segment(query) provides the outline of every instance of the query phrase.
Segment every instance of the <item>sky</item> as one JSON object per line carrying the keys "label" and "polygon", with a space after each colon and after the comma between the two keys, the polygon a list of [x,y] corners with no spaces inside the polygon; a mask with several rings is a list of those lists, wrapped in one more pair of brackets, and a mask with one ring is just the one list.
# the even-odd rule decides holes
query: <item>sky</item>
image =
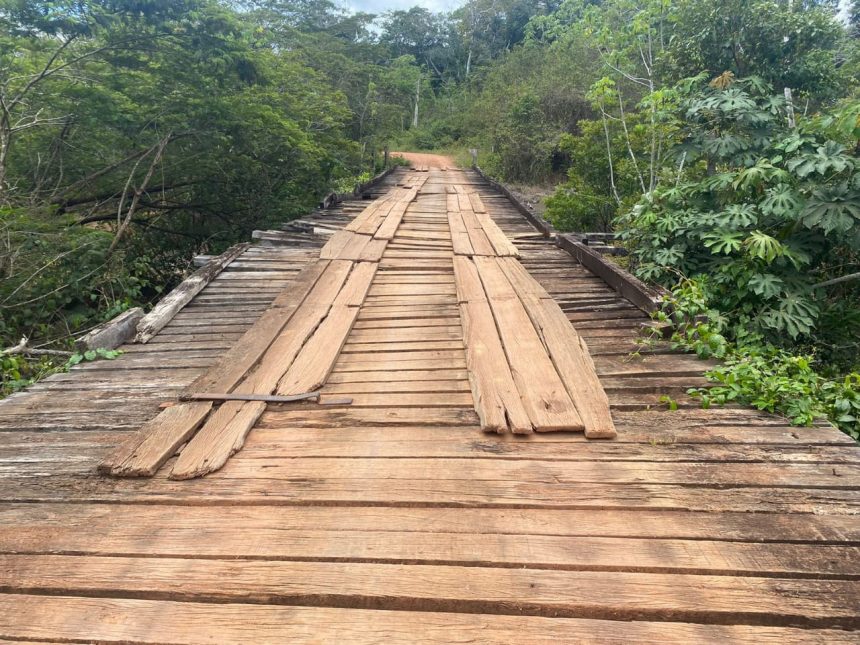
{"label": "sky", "polygon": [[416,5],[422,6],[435,12],[444,11],[450,11],[462,4],[462,0],[347,0],[345,4],[352,10],[365,12],[379,14],[392,10],[408,9]]}
{"label": "sky", "polygon": [[[392,10],[407,9],[413,6],[418,5],[429,9],[435,12],[444,11],[450,11],[463,4],[463,0],[345,0],[344,4],[353,11],[358,11],[379,14]],[[843,19],[847,16],[850,0],[839,0],[841,12]]]}

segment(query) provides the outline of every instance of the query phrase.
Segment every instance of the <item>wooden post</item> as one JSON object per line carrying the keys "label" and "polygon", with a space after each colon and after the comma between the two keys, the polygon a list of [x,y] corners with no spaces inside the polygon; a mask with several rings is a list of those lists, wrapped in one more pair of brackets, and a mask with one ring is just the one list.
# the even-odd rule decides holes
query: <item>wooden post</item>
{"label": "wooden post", "polygon": [[386,144],[384,148],[384,157],[383,170],[387,169],[389,165],[389,156],[390,152],[389,150],[389,146]]}

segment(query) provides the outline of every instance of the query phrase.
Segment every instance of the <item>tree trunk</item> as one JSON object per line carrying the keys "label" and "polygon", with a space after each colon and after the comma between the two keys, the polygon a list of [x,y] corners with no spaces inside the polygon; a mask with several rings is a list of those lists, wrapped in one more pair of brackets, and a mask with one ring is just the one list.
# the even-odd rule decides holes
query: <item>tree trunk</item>
{"label": "tree trunk", "polygon": [[796,126],[795,114],[792,95],[792,91],[790,87],[784,87],[784,94],[786,102],[786,107],[788,122],[788,126],[793,130]]}
{"label": "tree trunk", "polygon": [[0,127],[0,204],[6,202],[6,182],[8,155],[11,137],[11,134],[3,123]]}
{"label": "tree trunk", "polygon": [[419,124],[419,111],[420,91],[421,79],[419,75],[416,85],[416,92],[415,96],[413,117],[412,126],[413,128],[417,128]]}

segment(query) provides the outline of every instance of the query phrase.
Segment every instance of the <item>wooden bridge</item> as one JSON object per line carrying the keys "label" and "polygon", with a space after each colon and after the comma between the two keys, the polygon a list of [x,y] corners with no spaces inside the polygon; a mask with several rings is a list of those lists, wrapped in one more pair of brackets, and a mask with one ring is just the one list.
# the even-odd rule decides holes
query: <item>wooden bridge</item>
{"label": "wooden bridge", "polygon": [[[185,482],[169,478],[175,456],[151,478],[116,478],[99,475],[96,466],[235,345],[336,232],[349,224],[368,204],[354,199],[258,238],[146,344],[128,344],[120,359],[82,364],[0,403],[0,642],[147,643],[364,643],[723,642],[860,643],[860,449],[829,425],[796,429],[777,417],[742,408],[702,410],[682,397],[686,388],[703,384],[704,363],[659,346],[632,356],[645,313],[534,228],[506,197],[474,172],[430,167],[393,233],[322,393],[350,398],[350,404],[269,404],[254,423],[243,448],[218,471]],[[452,184],[477,190],[490,217],[515,245],[523,265],[561,307],[588,347],[612,410],[617,439],[590,442],[582,433],[485,434],[475,410],[454,270],[454,245],[444,202]],[[373,190],[380,197],[418,173],[400,168]],[[664,393],[680,400],[679,410],[669,411],[659,401]]]}

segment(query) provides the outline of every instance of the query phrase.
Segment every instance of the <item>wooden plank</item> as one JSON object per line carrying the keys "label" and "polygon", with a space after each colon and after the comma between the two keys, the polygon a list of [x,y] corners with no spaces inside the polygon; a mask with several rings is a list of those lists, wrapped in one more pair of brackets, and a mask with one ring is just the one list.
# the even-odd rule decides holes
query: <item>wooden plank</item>
{"label": "wooden plank", "polygon": [[344,230],[371,235],[375,232],[375,226],[371,231],[369,227],[375,222],[377,226],[384,208],[389,207],[394,198],[394,192],[392,191],[387,193],[383,196],[375,200],[363,210],[344,227]]}
{"label": "wooden plank", "polygon": [[[60,554],[186,556],[234,558],[252,554],[271,559],[283,558],[291,553],[287,526],[296,531],[349,531],[416,532],[429,534],[460,534],[483,535],[596,537],[691,540],[718,540],[749,543],[859,546],[860,542],[860,520],[857,516],[787,513],[704,512],[638,509],[632,510],[605,509],[563,510],[500,508],[458,508],[454,514],[434,507],[234,505],[222,506],[171,504],[97,504],[68,501],[61,503],[22,504],[0,503],[0,553]],[[284,429],[256,430],[251,441],[265,451],[284,438]],[[397,436],[390,427],[353,429],[347,433],[349,442],[361,440],[361,435]],[[426,444],[438,445],[446,443],[430,438],[443,428],[414,426],[400,429],[426,433]],[[165,518],[170,518],[171,531],[144,539],[151,527],[166,524]],[[581,442],[574,447],[601,448],[614,445],[606,442]],[[307,443],[321,443],[327,429],[316,429]],[[254,544],[247,541],[247,529],[252,526],[258,539]],[[451,428],[447,434],[469,434],[461,428]],[[202,532],[212,537],[203,544],[197,538]],[[531,435],[536,440],[548,435]]]}
{"label": "wooden plank", "polygon": [[485,234],[494,248],[496,255],[502,257],[519,257],[519,252],[517,248],[508,238],[487,213],[481,213],[474,215],[481,225]]}
{"label": "wooden plank", "polygon": [[468,191],[468,195],[471,207],[472,210],[476,213],[488,213],[481,198],[478,192]]}
{"label": "wooden plank", "polygon": [[[362,288],[366,291],[378,265],[371,263],[354,263],[342,260],[333,260],[317,282],[293,317],[273,343],[255,371],[249,374],[235,391],[239,393],[257,394],[270,394],[277,386],[278,382],[287,372],[302,350],[331,311],[333,302],[342,297],[347,301],[360,295]],[[362,269],[353,271],[353,265]]]}
{"label": "wooden plank", "polygon": [[334,299],[332,304],[336,306],[340,305],[351,307],[359,307],[364,302],[378,269],[379,264],[371,262],[358,262],[354,266],[352,271],[343,287]]}
{"label": "wooden plank", "polygon": [[356,265],[345,285],[335,299],[327,316],[277,384],[278,394],[288,395],[314,391],[323,385],[334,367],[349,333],[358,316],[359,309],[366,296],[379,265],[371,262],[361,262]]}
{"label": "wooden plank", "polygon": [[471,242],[456,201],[456,195],[448,195],[448,203],[447,218],[451,237],[453,253],[456,255],[463,255],[470,256],[474,253]]}
{"label": "wooden plank", "polygon": [[648,314],[658,311],[661,307],[664,293],[647,285],[615,263],[607,260],[598,253],[569,236],[559,235],[557,239],[558,246],[571,254],[576,260],[590,271],[600,277],[621,295]]}
{"label": "wooden plank", "polygon": [[248,433],[265,410],[266,402],[250,402],[228,401],[221,405],[217,411],[211,415],[204,426],[191,440],[181,452],[170,474],[171,479],[189,479],[202,476],[220,469],[226,463],[227,459],[242,448]]}
{"label": "wooden plank", "polygon": [[212,407],[212,402],[188,402],[175,405],[164,410],[99,463],[98,471],[103,474],[126,477],[152,476],[194,433],[207,416]]}
{"label": "wooden plank", "polygon": [[374,239],[380,239],[391,240],[395,235],[407,209],[410,203],[416,199],[418,192],[417,188],[412,188],[398,196],[395,203],[374,235]]}
{"label": "wooden plank", "polygon": [[[520,253],[488,214],[479,195],[465,186],[455,185],[457,202],[470,236],[480,238],[477,244],[473,241],[472,245],[475,249],[475,255],[518,257]],[[488,249],[483,239],[488,241],[492,248]],[[479,230],[483,231],[483,234],[475,232]]]}
{"label": "wooden plank", "polygon": [[101,349],[115,349],[132,339],[136,332],[139,321],[145,316],[141,307],[134,307],[123,312],[104,324],[98,326],[74,342],[76,349],[82,353],[88,350]]}
{"label": "wooden plank", "polygon": [[387,245],[389,241],[382,239],[371,239],[364,247],[362,251],[356,259],[362,262],[380,262]]}
{"label": "wooden plank", "polygon": [[458,298],[460,303],[470,382],[475,408],[480,420],[482,429],[486,431],[504,432],[509,426],[514,433],[522,434],[532,432],[532,423],[515,384],[490,308],[486,301],[484,289],[473,261],[465,257],[454,257],[454,267]]}
{"label": "wooden plank", "polygon": [[[349,262],[314,263],[301,274],[290,292],[296,300],[288,305],[271,309],[236,345],[215,368],[196,380],[185,390],[186,394],[200,393],[211,387],[211,391],[231,391],[236,384],[270,347],[274,334],[290,328],[288,337],[293,344],[300,334],[293,329],[312,324],[304,314],[308,309],[318,316],[318,308],[304,303],[309,300],[330,298],[339,289],[351,266]],[[200,426],[211,409],[212,403],[183,403],[164,410],[99,465],[99,472],[116,476],[151,476],[181,445],[189,440]],[[243,393],[257,393],[254,388],[260,386],[259,379],[273,371],[271,364],[261,365],[249,385],[239,386]],[[294,313],[304,305],[303,317],[290,327]],[[270,392],[283,372],[269,376]],[[216,424],[210,432],[217,432],[220,424]],[[254,407],[248,405],[246,414],[250,414]],[[275,343],[280,350],[285,341]]]}
{"label": "wooden plank", "polygon": [[510,258],[499,258],[498,263],[519,296],[529,317],[537,330],[556,369],[585,426],[585,437],[599,439],[615,438],[617,434],[610,412],[609,400],[598,377],[586,343],[577,333],[562,311],[536,280],[529,275],[516,259]]}
{"label": "wooden plank", "polygon": [[272,394],[278,383],[320,324],[329,313],[331,306],[323,303],[305,303],[293,317],[272,345],[255,370],[250,373],[234,391],[243,394]]}
{"label": "wooden plank", "polygon": [[358,313],[358,307],[336,304],[331,307],[329,314],[303,348],[278,384],[277,391],[279,395],[289,395],[316,390],[323,385],[334,366]]}
{"label": "wooden plank", "polygon": [[362,257],[364,250],[373,239],[371,236],[357,234],[353,234],[352,240],[341,250],[337,257],[341,259],[356,261]]}
{"label": "wooden plank", "polygon": [[488,616],[483,614],[412,611],[395,611],[234,603],[200,603],[152,600],[38,596],[34,595],[4,594],[0,597],[0,636],[31,641],[55,638],[65,642],[71,641],[160,645],[168,641],[177,645],[198,645],[215,642],[225,645],[244,645],[251,640],[258,645],[282,645],[286,643],[343,642],[357,645],[385,643],[414,643],[417,633],[425,643],[450,643],[452,632],[461,640],[496,645],[515,643],[586,642],[639,642],[688,643],[692,642],[775,643],[856,643],[855,634],[837,629],[814,631],[778,627],[707,625],[676,622],[669,630],[663,623],[531,616]]}
{"label": "wooden plank", "polygon": [[174,315],[186,305],[229,264],[248,249],[250,243],[242,243],[232,247],[212,260],[183,281],[172,291],[159,301],[155,307],[138,322],[136,342],[146,343],[172,319]]}
{"label": "wooden plank", "polygon": [[491,243],[481,224],[474,213],[470,210],[461,210],[461,215],[465,224],[475,256],[496,256],[497,252]]}
{"label": "wooden plank", "polygon": [[[676,510],[715,512],[830,514],[857,515],[860,511],[860,497],[852,489],[766,486],[716,486],[711,485],[650,483],[640,481],[614,482],[550,482],[536,478],[528,481],[488,481],[472,482],[462,474],[469,463],[459,460],[460,476],[456,479],[417,479],[413,470],[411,481],[397,482],[381,479],[327,479],[319,470],[309,478],[300,476],[283,479],[283,470],[273,477],[266,477],[267,462],[260,462],[256,478],[231,478],[230,473],[235,458],[221,472],[205,479],[173,482],[158,476],[158,487],[141,488],[140,482],[126,479],[81,481],[92,471],[87,466],[74,473],[46,473],[43,468],[37,472],[3,477],[4,500],[29,503],[67,500],[71,488],[79,501],[147,504],[171,502],[216,505],[234,504],[381,506],[467,508],[619,509]],[[361,408],[347,414],[357,419],[355,424],[399,426],[403,424],[458,423],[466,431],[477,431],[477,417],[473,410],[467,418],[461,408],[420,409],[416,408],[393,409]],[[292,427],[314,425],[320,428],[321,420],[310,421],[304,412],[291,417]],[[516,477],[535,468],[534,464],[522,464]],[[346,414],[342,409],[333,410],[335,423]],[[625,544],[621,543],[612,546],[623,551]],[[433,467],[432,463],[422,463],[422,467]],[[388,460],[376,459],[377,464]]]}
{"label": "wooden plank", "polygon": [[226,352],[218,363],[201,375],[186,389],[186,393],[197,393],[219,391],[230,391],[259,360],[290,319],[298,307],[315,285],[329,265],[329,261],[317,261],[307,265],[272,304],[272,308],[266,311],[242,337]]}
{"label": "wooden plank", "polygon": [[373,245],[370,249],[366,248],[375,240],[371,236],[343,230],[334,234],[320,251],[320,259],[334,259],[358,261],[365,256],[365,249],[369,258],[380,258],[384,249],[384,244],[380,247],[378,243]]}
{"label": "wooden plank", "polygon": [[401,190],[395,189],[388,194],[387,198],[373,214],[356,227],[356,232],[367,235],[375,235],[379,227],[397,203],[398,199],[398,195],[402,194]]}
{"label": "wooden plank", "polygon": [[319,598],[339,598],[342,604],[382,610],[464,611],[553,617],[584,618],[611,615],[616,620],[667,620],[712,623],[736,622],[819,628],[860,628],[860,606],[854,582],[837,580],[821,581],[713,576],[687,576],[617,572],[526,570],[481,567],[406,565],[343,562],[209,561],[205,567],[189,567],[186,559],[168,558],[89,557],[0,555],[0,568],[5,578],[26,591],[66,596],[90,595],[97,591],[123,597],[145,587],[152,596],[201,603],[217,597],[229,602],[288,604],[307,604]]}
{"label": "wooden plank", "polygon": [[514,380],[535,431],[568,430],[583,430],[583,423],[539,337],[515,291],[494,258],[475,257],[475,262],[493,312]]}

